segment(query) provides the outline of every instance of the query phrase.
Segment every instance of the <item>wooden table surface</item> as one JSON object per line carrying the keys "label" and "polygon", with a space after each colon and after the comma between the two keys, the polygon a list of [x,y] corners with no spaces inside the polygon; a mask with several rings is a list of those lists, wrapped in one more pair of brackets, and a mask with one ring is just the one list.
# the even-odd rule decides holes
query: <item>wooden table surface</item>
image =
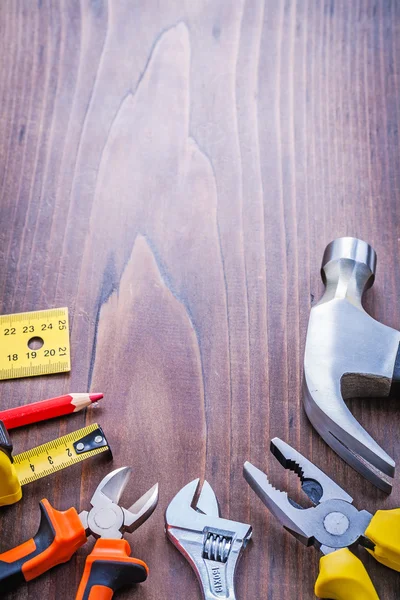
{"label": "wooden table surface", "polygon": [[[371,510],[400,506],[399,479],[389,498],[360,477],[326,446],[307,421],[301,402],[302,361],[309,310],[324,288],[318,271],[325,245],[337,236],[353,235],[372,243],[378,254],[378,279],[367,295],[367,308],[379,321],[400,328],[400,139],[400,3],[395,0],[186,0],[81,0],[2,0],[0,7],[0,311],[6,313],[68,305],[71,319],[72,373],[0,383],[1,408],[73,391],[104,391],[105,399],[97,409],[12,433],[16,453],[98,420],[103,426],[115,453],[111,467],[102,456],[27,486],[23,501],[0,512],[0,552],[34,535],[39,521],[38,501],[45,495],[58,509],[86,509],[93,489],[110,468],[132,464],[133,476],[126,495],[127,504],[159,480],[161,498],[155,515],[130,539],[134,555],[148,561],[152,574],[146,583],[117,597],[149,600],[202,598],[190,566],[163,536],[164,509],[178,490],[195,477],[206,478],[216,490],[224,516],[253,524],[254,536],[238,569],[237,596],[242,600],[312,600],[319,553],[302,546],[272,519],[241,476],[246,458],[270,472],[275,485],[287,487],[300,499],[297,476],[286,475],[269,452],[270,437],[281,436],[321,466],[354,496],[357,506]],[[396,401],[350,401],[350,408],[373,437],[400,462],[399,413]],[[7,599],[73,599],[90,543],[65,565],[8,595]],[[392,600],[400,596],[400,577],[362,554],[382,600]]]}

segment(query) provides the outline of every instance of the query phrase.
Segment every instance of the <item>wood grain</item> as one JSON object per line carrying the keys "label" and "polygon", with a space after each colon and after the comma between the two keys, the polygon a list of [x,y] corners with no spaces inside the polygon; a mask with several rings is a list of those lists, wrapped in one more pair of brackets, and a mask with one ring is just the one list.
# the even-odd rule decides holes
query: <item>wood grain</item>
{"label": "wood grain", "polygon": [[[269,438],[280,435],[325,469],[354,496],[357,506],[371,510],[400,506],[399,479],[388,499],[343,463],[312,430],[301,407],[302,359],[310,305],[323,291],[318,269],[325,245],[337,236],[353,235],[369,241],[378,252],[378,278],[367,299],[367,307],[379,321],[400,328],[400,171],[400,4],[394,0],[213,0],[178,1],[88,0],[2,0],[0,10],[0,311],[4,313],[67,305],[71,310],[72,374],[1,383],[0,402],[3,408],[72,391],[103,391],[106,399],[96,410],[12,433],[17,452],[97,420],[104,428],[114,449],[114,467],[131,464],[135,473],[126,495],[137,496],[158,480],[162,491],[157,512],[131,539],[134,554],[150,563],[151,577],[140,588],[122,593],[121,598],[201,598],[199,587],[188,564],[163,536],[163,512],[178,488],[195,477],[207,478],[216,490],[224,516],[252,523],[255,535],[238,570],[238,599],[312,599],[319,554],[302,546],[274,522],[242,478],[242,464],[247,458],[271,473],[274,484],[286,486],[299,499],[297,477],[285,475],[269,454]],[[22,502],[0,513],[0,552],[23,541],[37,531],[39,498],[46,496],[57,508],[86,508],[95,485],[111,466],[99,458],[28,486]],[[349,403],[356,417],[399,463],[399,414],[396,400]],[[11,600],[74,598],[88,546],[65,565],[7,596]],[[400,595],[399,576],[363,556],[382,600],[392,600]]]}

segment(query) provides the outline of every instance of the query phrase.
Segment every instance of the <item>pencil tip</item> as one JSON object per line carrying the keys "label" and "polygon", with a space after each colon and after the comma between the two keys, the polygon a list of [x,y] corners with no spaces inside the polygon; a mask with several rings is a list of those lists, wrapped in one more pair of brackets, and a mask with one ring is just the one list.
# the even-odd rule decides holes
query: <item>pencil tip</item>
{"label": "pencil tip", "polygon": [[92,403],[97,401],[103,398],[103,394],[101,393],[92,393],[94,394],[89,394],[89,397]]}

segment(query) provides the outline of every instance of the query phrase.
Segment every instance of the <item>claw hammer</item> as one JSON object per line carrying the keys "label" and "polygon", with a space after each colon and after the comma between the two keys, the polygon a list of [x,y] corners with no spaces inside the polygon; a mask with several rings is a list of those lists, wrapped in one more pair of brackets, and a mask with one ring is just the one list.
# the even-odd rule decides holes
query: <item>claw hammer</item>
{"label": "claw hammer", "polygon": [[349,236],[335,240],[328,245],[323,256],[321,274],[326,287],[323,296],[311,310],[307,335],[304,363],[303,394],[304,407],[310,421],[323,438],[346,462],[383,491],[390,494],[396,463],[375,441],[357,421],[346,406],[344,400],[349,398],[386,397],[397,393],[400,380],[400,333],[372,318],[362,307],[362,295],[374,282],[377,258],[374,249],[364,241]]}

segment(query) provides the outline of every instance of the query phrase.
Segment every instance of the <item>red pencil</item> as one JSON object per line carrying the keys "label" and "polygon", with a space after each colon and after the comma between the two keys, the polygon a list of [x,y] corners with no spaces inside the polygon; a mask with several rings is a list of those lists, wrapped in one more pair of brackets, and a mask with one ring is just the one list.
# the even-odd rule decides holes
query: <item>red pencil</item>
{"label": "red pencil", "polygon": [[80,411],[95,402],[103,398],[103,394],[99,393],[94,394],[84,393],[73,393],[66,395],[45,400],[6,410],[0,412],[0,420],[3,421],[7,429],[11,429],[65,415]]}

